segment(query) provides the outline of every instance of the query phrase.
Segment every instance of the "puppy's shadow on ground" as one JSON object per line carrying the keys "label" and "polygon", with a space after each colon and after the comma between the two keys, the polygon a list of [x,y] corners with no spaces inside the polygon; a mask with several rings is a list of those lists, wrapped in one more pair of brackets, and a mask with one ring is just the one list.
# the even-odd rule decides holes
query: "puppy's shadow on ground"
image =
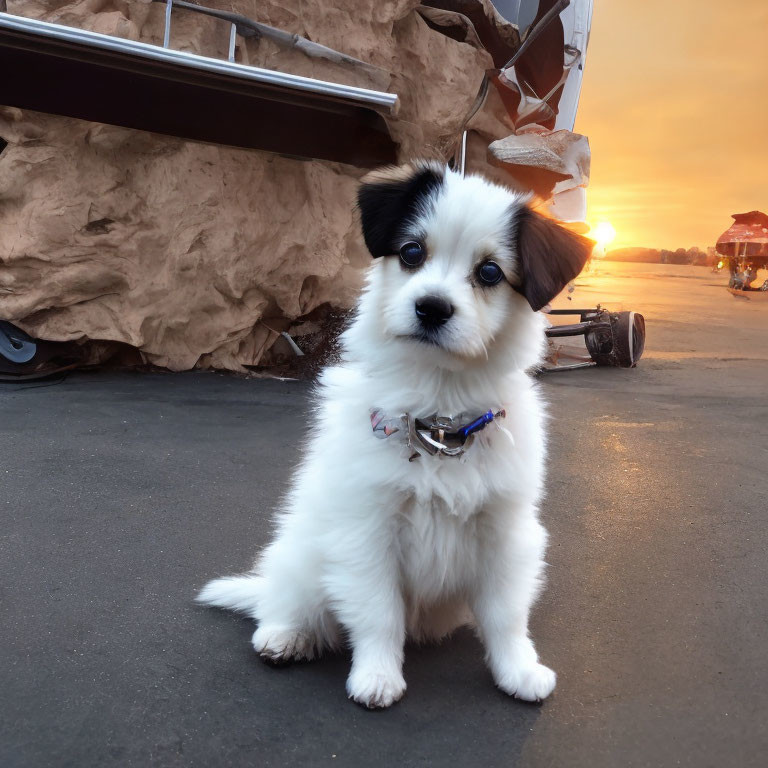
{"label": "puppy's shadow on ground", "polygon": [[[509,697],[496,689],[484,662],[482,646],[471,630],[462,628],[440,644],[421,646],[407,644],[404,672],[408,689],[403,699],[387,710],[368,711],[346,699],[345,682],[352,661],[349,650],[323,655],[322,659],[273,668],[260,660],[248,643],[255,624],[250,621],[232,618],[239,625],[234,629],[241,643],[227,663],[228,671],[224,676],[228,682],[217,685],[222,696],[234,682],[240,702],[236,716],[250,723],[280,722],[283,729],[286,722],[301,723],[299,728],[290,732],[293,754],[335,754],[334,764],[353,764],[364,755],[385,751],[388,763],[405,765],[430,764],[430,750],[436,740],[448,748],[460,764],[473,764],[484,756],[488,765],[495,765],[502,754],[506,765],[514,764],[542,711],[542,705],[528,704]],[[217,633],[233,637],[217,622]]]}

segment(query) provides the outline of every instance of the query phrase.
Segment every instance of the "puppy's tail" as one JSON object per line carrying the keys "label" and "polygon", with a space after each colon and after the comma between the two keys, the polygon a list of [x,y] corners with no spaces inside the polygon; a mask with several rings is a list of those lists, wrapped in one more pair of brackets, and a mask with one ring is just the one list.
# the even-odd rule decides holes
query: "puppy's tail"
{"label": "puppy's tail", "polygon": [[228,577],[213,580],[206,585],[195,598],[197,602],[244,613],[255,617],[256,612],[262,591],[262,578],[253,574],[248,574],[240,576]]}

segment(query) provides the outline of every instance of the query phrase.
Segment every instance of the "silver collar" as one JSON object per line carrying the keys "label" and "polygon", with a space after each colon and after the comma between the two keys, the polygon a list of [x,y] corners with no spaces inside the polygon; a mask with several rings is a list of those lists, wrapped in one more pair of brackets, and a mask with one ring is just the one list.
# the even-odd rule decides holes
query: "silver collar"
{"label": "silver collar", "polygon": [[506,416],[505,409],[489,410],[478,417],[473,418],[463,413],[455,417],[441,416],[436,414],[424,419],[417,419],[407,412],[395,417],[390,417],[381,410],[373,408],[370,413],[371,424],[374,435],[380,439],[385,439],[397,434],[410,450],[409,462],[424,454],[460,457],[471,447],[477,433],[493,422]]}

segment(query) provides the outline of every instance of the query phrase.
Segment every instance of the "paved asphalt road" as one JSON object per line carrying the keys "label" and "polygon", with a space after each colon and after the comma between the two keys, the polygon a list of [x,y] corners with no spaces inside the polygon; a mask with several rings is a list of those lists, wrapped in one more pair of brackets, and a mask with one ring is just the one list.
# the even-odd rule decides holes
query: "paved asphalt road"
{"label": "paved asphalt road", "polygon": [[193,593],[210,577],[244,569],[270,532],[269,517],[300,451],[308,391],[306,384],[203,374],[76,374],[55,386],[0,385],[0,651],[0,766],[120,766],[443,765],[536,766],[764,766],[768,750],[768,631],[766,468],[768,464],[766,362],[754,360],[712,365],[701,374],[652,359],[634,371],[592,370],[552,375],[541,382],[552,404],[552,470],[544,516],[551,533],[549,585],[532,622],[543,659],[560,673],[556,695],[541,706],[512,701],[493,688],[476,639],[466,630],[437,648],[408,648],[405,673],[409,686],[405,699],[387,712],[367,712],[345,700],[346,656],[278,670],[262,665],[249,648],[250,621],[192,604]]}

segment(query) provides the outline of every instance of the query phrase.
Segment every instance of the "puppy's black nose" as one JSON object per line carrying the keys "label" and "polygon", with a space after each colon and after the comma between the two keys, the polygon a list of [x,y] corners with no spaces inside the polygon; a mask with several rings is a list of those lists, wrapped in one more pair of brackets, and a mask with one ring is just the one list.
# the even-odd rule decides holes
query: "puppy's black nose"
{"label": "puppy's black nose", "polygon": [[423,326],[432,328],[441,326],[451,317],[454,312],[453,306],[445,299],[441,297],[432,295],[428,295],[417,300],[415,306],[415,311],[420,322]]}

